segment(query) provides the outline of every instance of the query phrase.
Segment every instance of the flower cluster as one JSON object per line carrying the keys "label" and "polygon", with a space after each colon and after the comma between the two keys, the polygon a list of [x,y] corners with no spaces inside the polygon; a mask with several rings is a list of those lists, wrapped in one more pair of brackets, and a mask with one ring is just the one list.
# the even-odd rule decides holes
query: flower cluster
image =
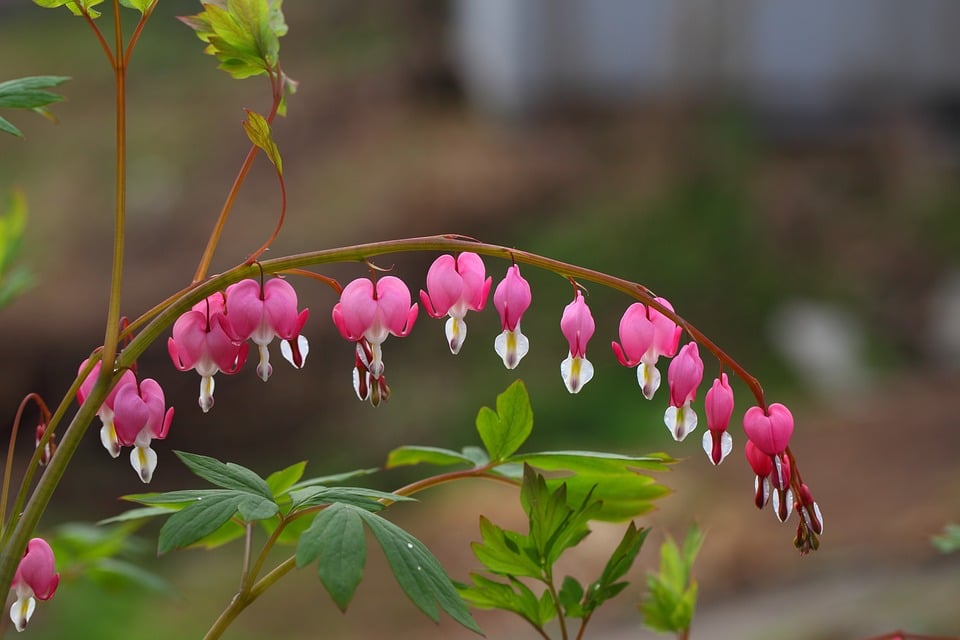
{"label": "flower cluster", "polygon": [[[172,407],[167,409],[162,388],[154,379],[138,380],[132,371],[125,369],[97,412],[103,425],[100,432],[101,442],[113,458],[118,457],[123,447],[132,446],[130,457],[131,464],[143,482],[148,483],[151,479],[157,463],[157,456],[150,446],[152,439],[165,439],[175,411]],[[78,403],[83,404],[100,375],[101,363],[97,361],[77,392]],[[81,364],[80,371],[87,367],[88,360]]]}
{"label": "flower cluster", "polygon": [[16,570],[11,586],[17,597],[10,610],[10,617],[18,632],[22,632],[26,627],[35,610],[37,599],[45,601],[51,598],[58,587],[60,575],[55,571],[55,561],[53,551],[47,542],[41,538],[33,538],[28,542],[26,550]]}

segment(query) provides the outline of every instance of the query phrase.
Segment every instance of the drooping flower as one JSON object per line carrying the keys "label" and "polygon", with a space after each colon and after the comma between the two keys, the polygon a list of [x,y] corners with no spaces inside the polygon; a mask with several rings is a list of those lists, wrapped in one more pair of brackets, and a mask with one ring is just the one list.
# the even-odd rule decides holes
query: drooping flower
{"label": "drooping flower", "polygon": [[427,291],[420,290],[420,299],[429,316],[436,318],[450,316],[445,325],[445,332],[451,352],[457,355],[465,339],[467,330],[464,318],[468,311],[479,311],[484,309],[492,282],[492,277],[486,277],[485,267],[480,257],[473,252],[464,252],[455,258],[449,254],[442,255],[435,260],[429,269],[426,277]]}
{"label": "drooping flower", "polygon": [[800,485],[798,500],[795,506],[800,513],[806,524],[815,534],[822,535],[823,531],[823,518],[819,507],[812,495],[807,485],[804,483]]}
{"label": "drooping flower", "polygon": [[298,302],[296,292],[290,283],[280,278],[272,278],[261,287],[259,280],[247,279],[231,285],[226,291],[226,314],[234,338],[241,341],[249,339],[258,346],[259,353],[258,376],[266,382],[272,373],[267,346],[276,336],[281,339],[281,353],[295,368],[302,368],[309,351],[308,340],[300,333],[308,317],[308,308],[298,313],[297,308]]}
{"label": "drooping flower", "polygon": [[567,389],[571,393],[578,393],[582,387],[590,381],[594,374],[594,367],[585,356],[587,344],[595,331],[595,323],[589,308],[586,304],[581,291],[577,290],[573,301],[565,307],[560,323],[561,330],[569,344],[569,352],[567,358],[562,361],[560,367],[563,380]]}
{"label": "drooping flower", "polygon": [[384,370],[381,345],[390,334],[403,338],[411,331],[418,315],[418,306],[411,303],[410,291],[403,281],[393,276],[387,276],[379,279],[375,285],[369,278],[358,278],[343,288],[340,300],[334,307],[332,313],[333,322],[345,339],[358,343],[356,362],[354,370],[354,386],[360,399],[370,399],[370,389],[375,386],[379,387]]}
{"label": "drooping flower", "polygon": [[[48,464],[56,450],[57,447],[55,439],[57,434],[52,433],[44,446],[39,459],[39,463],[42,467]],[[41,421],[37,426],[35,432],[35,446],[39,447],[42,440],[46,432],[47,424]]]}
{"label": "drooping flower", "polygon": [[55,570],[55,560],[53,552],[48,543],[41,538],[33,538],[28,543],[25,553],[18,566],[11,585],[16,594],[16,599],[10,610],[10,616],[18,632],[22,632],[26,627],[36,607],[36,599],[45,601],[53,596],[59,584],[59,575]]}
{"label": "drooping flower", "polygon": [[790,517],[793,507],[793,493],[790,487],[791,479],[791,467],[789,457],[783,452],[772,455],[766,453],[752,441],[748,439],[745,448],[745,455],[756,476],[755,481],[755,505],[762,509],[773,495],[772,507],[779,520],[783,522]]}
{"label": "drooping flower", "polygon": [[787,407],[779,403],[774,403],[769,406],[766,411],[757,406],[749,408],[743,417],[743,425],[745,433],[758,449],[767,455],[773,456],[784,452],[788,446],[794,429],[794,418]]}
{"label": "drooping flower", "polygon": [[[656,365],[660,356],[671,357],[677,353],[682,329],[672,320],[655,309],[639,302],[630,305],[621,319],[619,332],[621,343],[610,343],[619,362],[624,366],[630,367],[637,366],[638,383],[646,399],[652,399],[661,382],[661,377]],[[654,300],[672,312],[673,307],[666,299],[658,297]]]}
{"label": "drooping flower", "polygon": [[727,430],[734,406],[734,397],[726,373],[721,373],[721,377],[714,380],[712,387],[707,392],[705,398],[705,409],[708,430],[703,434],[702,445],[708,457],[714,465],[719,465],[722,461],[732,450],[732,438]]}
{"label": "drooping flower", "polygon": [[521,276],[518,264],[508,268],[505,278],[498,285],[494,293],[494,304],[500,316],[503,331],[495,340],[495,350],[502,359],[506,368],[513,370],[529,350],[529,339],[520,331],[520,322],[523,314],[528,308],[532,299],[529,283]]}
{"label": "drooping flower", "polygon": [[699,354],[696,342],[692,341],[685,345],[671,362],[668,371],[668,381],[671,396],[670,405],[667,409],[664,416],[664,422],[676,441],[681,441],[696,428],[698,421],[697,415],[691,407],[691,403],[695,398],[697,388],[702,380],[704,366]]}
{"label": "drooping flower", "polygon": [[[97,416],[101,419],[102,425],[100,432],[101,442],[110,455],[114,458],[118,457],[121,450],[114,423],[114,401],[119,390],[125,386],[136,383],[134,372],[128,369],[122,373],[119,381],[110,392],[97,412]],[[89,395],[95,384],[101,370],[101,362],[97,362],[93,367],[78,390],[77,395],[78,403],[82,404]],[[78,373],[85,368],[89,360],[84,360],[78,369]]]}
{"label": "drooping flower", "polygon": [[223,295],[218,293],[196,305],[178,318],[173,327],[172,337],[168,339],[168,352],[176,368],[181,371],[195,369],[201,377],[199,404],[205,414],[214,404],[213,394],[215,385],[213,376],[218,372],[233,374],[239,371],[246,359],[249,345],[234,338],[232,329],[224,313]]}
{"label": "drooping flower", "polygon": [[168,432],[174,413],[173,407],[166,409],[163,390],[154,379],[145,379],[136,384],[128,384],[118,390],[114,403],[114,423],[119,444],[123,446],[134,446],[130,458],[131,464],[144,483],[150,482],[157,463],[157,456],[150,446],[152,439],[164,439]]}

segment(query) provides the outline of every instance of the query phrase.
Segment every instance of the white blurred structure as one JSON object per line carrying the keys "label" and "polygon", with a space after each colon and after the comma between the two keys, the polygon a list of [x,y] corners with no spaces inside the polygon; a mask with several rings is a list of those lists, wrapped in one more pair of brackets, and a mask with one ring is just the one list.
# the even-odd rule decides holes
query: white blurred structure
{"label": "white blurred structure", "polygon": [[507,118],[521,115],[563,97],[591,102],[612,103],[674,95],[701,97],[731,95],[773,108],[827,110],[877,99],[909,99],[960,94],[960,2],[953,0],[545,0],[454,0],[453,26],[460,70],[471,99],[484,109]]}

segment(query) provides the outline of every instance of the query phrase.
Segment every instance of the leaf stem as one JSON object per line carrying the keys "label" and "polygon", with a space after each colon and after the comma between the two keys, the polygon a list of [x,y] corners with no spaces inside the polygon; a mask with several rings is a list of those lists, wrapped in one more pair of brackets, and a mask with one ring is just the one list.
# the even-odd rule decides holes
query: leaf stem
{"label": "leaf stem", "polygon": [[[209,269],[216,248],[222,235],[225,225],[242,185],[246,178],[259,151],[258,145],[252,144],[234,181],[218,216],[194,276],[193,282],[197,283],[205,278]],[[266,119],[268,124],[272,124],[277,114],[282,98],[282,83],[271,73],[270,78],[273,100],[271,109]]]}
{"label": "leaf stem", "polygon": [[49,422],[50,414],[48,409],[40,396],[35,393],[31,393],[24,397],[19,406],[14,419],[9,440],[7,456],[4,469],[2,488],[0,492],[0,527],[5,535],[7,529],[6,518],[6,512],[16,441],[23,413],[28,403],[32,401],[38,405],[44,422]]}
{"label": "leaf stem", "polygon": [[79,2],[76,5],[93,31],[105,54],[112,68],[116,65],[113,53],[105,39],[101,31],[83,4]]}
{"label": "leaf stem", "polygon": [[134,49],[147,22],[157,4],[158,0],[153,0],[143,13],[128,43],[123,57],[125,68],[129,67],[130,59]]}

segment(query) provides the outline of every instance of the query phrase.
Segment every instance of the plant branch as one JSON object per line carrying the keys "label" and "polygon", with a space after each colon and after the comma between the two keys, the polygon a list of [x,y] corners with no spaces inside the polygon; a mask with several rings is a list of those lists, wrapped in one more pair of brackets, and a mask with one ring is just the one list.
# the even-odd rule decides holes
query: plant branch
{"label": "plant branch", "polygon": [[6,517],[6,510],[12,473],[12,468],[17,436],[24,411],[28,403],[32,401],[38,405],[44,422],[49,422],[50,414],[48,409],[40,396],[35,393],[29,393],[21,402],[15,415],[9,440],[8,451],[4,469],[2,488],[0,492],[0,530],[5,534],[7,530]]}
{"label": "plant branch", "polygon": [[82,3],[77,2],[76,5],[93,31],[105,54],[112,68],[116,65],[114,55],[110,47],[99,28]]}
{"label": "plant branch", "polygon": [[129,67],[130,60],[134,49],[146,24],[147,21],[153,12],[157,4],[158,0],[153,0],[142,14],[134,31],[127,45],[123,58],[125,67]]}

